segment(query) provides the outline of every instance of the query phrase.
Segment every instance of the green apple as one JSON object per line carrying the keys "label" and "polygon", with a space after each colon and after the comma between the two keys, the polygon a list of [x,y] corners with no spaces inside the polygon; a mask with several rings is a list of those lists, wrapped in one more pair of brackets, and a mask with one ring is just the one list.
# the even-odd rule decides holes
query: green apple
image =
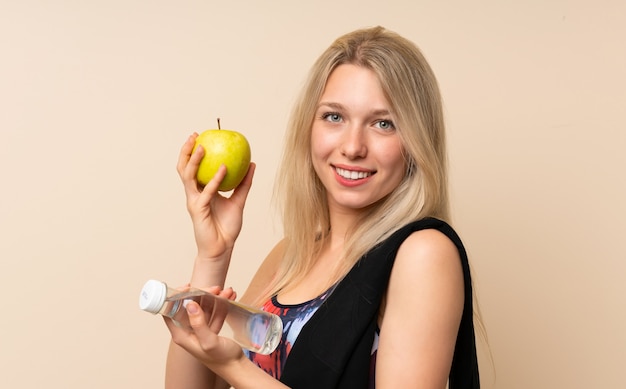
{"label": "green apple", "polygon": [[216,173],[222,164],[226,166],[227,172],[225,177],[218,188],[219,191],[229,191],[237,187],[242,181],[248,170],[251,159],[251,152],[249,144],[246,138],[240,132],[218,128],[207,130],[199,134],[195,141],[194,152],[199,144],[204,148],[205,154],[200,163],[197,174],[197,181],[202,185],[206,185]]}

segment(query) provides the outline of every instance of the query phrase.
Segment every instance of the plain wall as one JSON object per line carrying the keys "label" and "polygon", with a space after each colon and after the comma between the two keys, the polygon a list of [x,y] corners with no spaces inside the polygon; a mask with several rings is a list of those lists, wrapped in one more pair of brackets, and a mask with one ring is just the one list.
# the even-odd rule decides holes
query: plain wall
{"label": "plain wall", "polygon": [[438,76],[445,101],[449,143],[454,224],[467,245],[496,373],[495,377],[484,346],[480,349],[484,388],[621,388],[626,346],[626,269],[623,242],[625,228],[626,64],[625,1],[355,1],[113,1],[0,1],[0,286],[3,298],[0,320],[0,388],[162,388],[168,333],[160,318],[141,312],[136,304],[143,281],[153,277],[179,286],[189,279],[195,248],[175,165],[179,148],[190,133],[214,127],[219,116],[224,128],[236,129],[248,136],[258,168],[245,213],[244,227],[235,250],[228,283],[242,293],[258,264],[281,235],[280,225],[270,207],[271,190],[287,118],[294,99],[313,60],[339,35],[357,28],[381,24],[417,42]]}

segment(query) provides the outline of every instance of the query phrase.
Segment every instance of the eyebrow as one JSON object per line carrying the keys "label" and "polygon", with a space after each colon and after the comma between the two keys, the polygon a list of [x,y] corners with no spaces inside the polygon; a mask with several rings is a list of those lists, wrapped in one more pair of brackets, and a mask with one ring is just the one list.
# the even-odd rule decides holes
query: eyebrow
{"label": "eyebrow", "polygon": [[[346,109],[342,104],[334,102],[320,102],[318,105],[317,109],[321,108],[322,107],[326,107],[338,110],[344,110]],[[370,112],[371,115],[376,116],[391,116],[391,112],[389,110],[385,109],[375,109]]]}
{"label": "eyebrow", "polygon": [[325,107],[333,108],[334,109],[343,110],[344,108],[345,107],[341,104],[332,102],[320,102],[318,105],[318,109],[324,106]]}

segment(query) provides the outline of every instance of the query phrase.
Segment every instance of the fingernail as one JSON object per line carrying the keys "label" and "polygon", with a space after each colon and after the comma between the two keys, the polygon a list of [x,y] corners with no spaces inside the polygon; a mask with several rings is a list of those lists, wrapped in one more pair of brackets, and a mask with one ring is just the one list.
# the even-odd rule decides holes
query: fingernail
{"label": "fingernail", "polygon": [[186,304],[185,308],[186,308],[188,314],[193,315],[197,314],[198,312],[198,308],[197,304]]}

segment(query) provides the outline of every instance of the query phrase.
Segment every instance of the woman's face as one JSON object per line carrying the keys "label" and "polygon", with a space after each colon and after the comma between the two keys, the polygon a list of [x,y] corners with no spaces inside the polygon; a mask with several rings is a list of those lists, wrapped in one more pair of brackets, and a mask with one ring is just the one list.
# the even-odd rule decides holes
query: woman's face
{"label": "woman's face", "polygon": [[337,67],[330,75],[318,105],[312,127],[311,138],[311,150],[314,169],[326,189],[330,208],[346,211],[357,211],[376,203],[395,189],[401,182],[405,174],[405,163],[402,153],[402,145],[393,121],[390,105],[385,97],[377,77],[374,72],[366,68],[349,64],[344,64]]}

